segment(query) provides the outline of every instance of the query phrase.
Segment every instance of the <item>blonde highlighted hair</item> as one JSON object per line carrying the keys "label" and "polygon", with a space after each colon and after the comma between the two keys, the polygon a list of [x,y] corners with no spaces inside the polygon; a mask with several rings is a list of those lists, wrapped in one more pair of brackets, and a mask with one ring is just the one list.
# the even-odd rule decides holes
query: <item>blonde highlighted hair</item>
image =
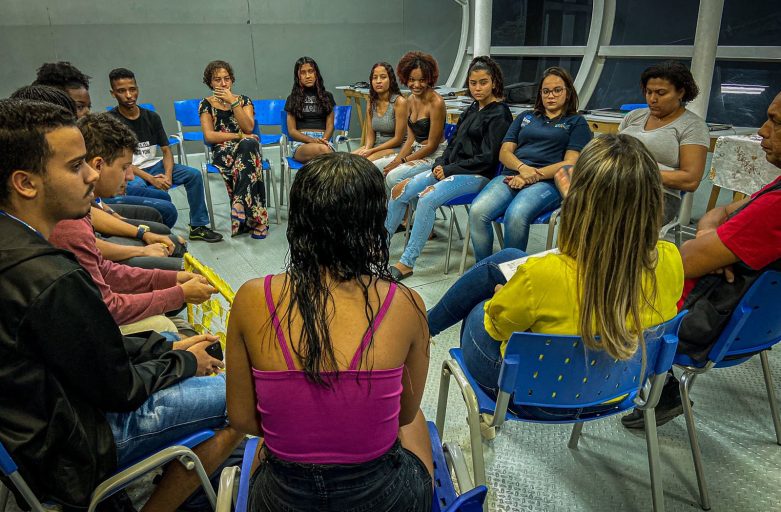
{"label": "blonde highlighted hair", "polygon": [[[656,245],[662,221],[663,197],[661,178],[657,163],[640,141],[627,135],[608,135],[595,138],[584,148],[575,166],[570,189],[562,205],[559,247],[561,252],[576,260],[578,295],[580,302],[579,333],[588,348],[604,350],[614,358],[624,360],[631,358],[641,344],[645,356],[641,310],[653,307],[656,291],[655,268],[657,261]],[[644,280],[650,285],[644,289]]]}

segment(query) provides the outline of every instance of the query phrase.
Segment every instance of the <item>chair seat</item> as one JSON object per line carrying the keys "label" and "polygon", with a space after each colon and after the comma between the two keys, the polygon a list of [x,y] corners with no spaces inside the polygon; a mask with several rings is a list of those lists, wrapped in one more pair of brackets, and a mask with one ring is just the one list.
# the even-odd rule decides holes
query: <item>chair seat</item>
{"label": "chair seat", "polygon": [[289,169],[293,170],[297,170],[303,167],[305,165],[291,157],[286,157],[286,160],[288,164]]}
{"label": "chair seat", "polygon": [[444,203],[443,206],[457,206],[468,205],[472,203],[479,193],[472,193],[470,194],[466,194],[452,199]]}
{"label": "chair seat", "polygon": [[204,142],[204,137],[202,132],[183,132],[183,137],[185,141],[191,141]]}
{"label": "chair seat", "polygon": [[[513,410],[508,409],[505,419],[512,421],[519,421],[537,423],[547,423],[568,424],[589,421],[603,418],[623,412],[634,407],[635,392],[624,395],[621,400],[613,403],[603,403],[587,407],[557,410],[553,407],[522,406],[522,410],[517,407]],[[496,399],[484,391],[468,371],[460,348],[454,348],[449,351],[451,356],[464,371],[464,375],[474,391],[477,398],[480,413],[493,414],[496,407]]]}
{"label": "chair seat", "polygon": [[[540,215],[533,220],[531,224],[548,224],[555,210],[551,210]],[[505,219],[505,216],[501,216],[496,219],[492,222],[503,224]]]}
{"label": "chair seat", "polygon": [[[218,168],[212,164],[206,164],[206,168],[208,173],[218,173],[220,172]],[[262,162],[262,170],[267,171],[271,169],[271,165],[269,160],[268,159],[264,159],[260,162]]]}
{"label": "chair seat", "polygon": [[180,139],[178,137],[170,136],[169,136],[169,146],[174,146],[181,143]]}
{"label": "chair seat", "polygon": [[[202,430],[183,438],[170,443],[165,446],[160,447],[157,451],[161,451],[166,448],[173,446],[183,446],[192,449],[210,438],[214,437],[214,431],[210,430]],[[143,456],[125,465],[117,471],[117,473],[149,457],[150,453]]]}
{"label": "chair seat", "polygon": [[261,145],[274,145],[280,143],[281,135],[279,134],[260,134],[260,141]]}

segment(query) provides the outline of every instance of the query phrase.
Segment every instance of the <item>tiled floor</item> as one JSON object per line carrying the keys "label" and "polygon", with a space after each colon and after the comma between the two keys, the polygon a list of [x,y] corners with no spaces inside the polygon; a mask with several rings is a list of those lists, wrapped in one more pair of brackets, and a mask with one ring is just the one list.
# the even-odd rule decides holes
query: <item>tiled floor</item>
{"label": "tiled floor", "polygon": [[[642,433],[623,429],[617,416],[586,425],[578,450],[567,449],[570,427],[529,424],[510,424],[505,426],[494,441],[486,444],[487,471],[490,489],[488,509],[499,511],[532,510],[649,510],[651,501],[645,443]],[[739,367],[715,371],[699,379],[693,389],[693,398],[713,510],[781,510],[781,448],[776,444],[759,363],[757,358]],[[236,289],[246,280],[282,269],[286,254],[285,226],[286,212],[283,207],[281,225],[272,225],[269,237],[261,242],[244,237],[217,244],[192,243],[191,250],[197,257],[214,268]],[[678,418],[659,429],[666,506],[668,510],[697,510],[697,487],[683,418]],[[443,275],[444,250],[446,246],[447,222],[437,221],[437,238],[427,243],[412,277],[404,282],[419,292],[428,306],[432,306],[457,277],[462,242],[455,240],[450,275]],[[428,381],[423,403],[423,410],[429,420],[435,417],[440,368],[449,348],[458,344],[458,327],[453,327],[433,340]],[[458,392],[452,387],[444,440],[459,442],[469,458],[468,432],[464,418],[466,414]],[[228,230],[227,196],[218,177],[213,176],[211,183],[216,202],[217,228],[224,233]],[[703,215],[711,184],[706,181],[694,196],[693,218]],[[546,227],[534,226],[529,244],[529,253],[544,250]],[[770,360],[777,388],[781,385],[781,359],[771,352]],[[402,235],[396,235],[391,248],[391,260],[395,261],[401,254]],[[183,194],[177,194],[176,203],[186,208]],[[465,216],[461,207],[461,226],[465,226]],[[728,193],[723,193],[721,203],[729,200]],[[179,216],[186,219],[186,210]]]}

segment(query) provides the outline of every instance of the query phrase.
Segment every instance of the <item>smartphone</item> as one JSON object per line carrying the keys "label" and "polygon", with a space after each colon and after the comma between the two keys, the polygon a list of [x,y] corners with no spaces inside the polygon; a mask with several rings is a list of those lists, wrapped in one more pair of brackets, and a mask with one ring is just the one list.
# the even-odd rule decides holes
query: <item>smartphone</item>
{"label": "smartphone", "polygon": [[219,341],[215,341],[213,344],[206,348],[206,352],[212,357],[221,361],[224,359],[224,356],[221,344]]}

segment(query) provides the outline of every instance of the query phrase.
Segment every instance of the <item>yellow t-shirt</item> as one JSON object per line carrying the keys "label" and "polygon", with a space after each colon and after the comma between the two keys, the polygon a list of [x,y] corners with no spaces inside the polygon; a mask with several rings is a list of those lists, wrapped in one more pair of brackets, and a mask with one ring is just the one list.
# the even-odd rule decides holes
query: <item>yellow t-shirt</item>
{"label": "yellow t-shirt", "polygon": [[[523,331],[564,335],[578,335],[580,299],[577,295],[577,278],[574,259],[559,253],[549,253],[539,257],[532,256],[520,266],[506,285],[485,304],[484,326],[492,338],[502,342],[501,352],[503,356],[509,338],[514,332]],[[681,257],[676,245],[660,240],[657,244],[658,259],[655,271],[656,279],[656,293],[653,309],[646,307],[641,310],[641,320],[643,327],[650,327],[671,319],[677,314],[677,302],[681,297],[684,277]],[[644,286],[647,290],[650,283],[644,282]]]}

